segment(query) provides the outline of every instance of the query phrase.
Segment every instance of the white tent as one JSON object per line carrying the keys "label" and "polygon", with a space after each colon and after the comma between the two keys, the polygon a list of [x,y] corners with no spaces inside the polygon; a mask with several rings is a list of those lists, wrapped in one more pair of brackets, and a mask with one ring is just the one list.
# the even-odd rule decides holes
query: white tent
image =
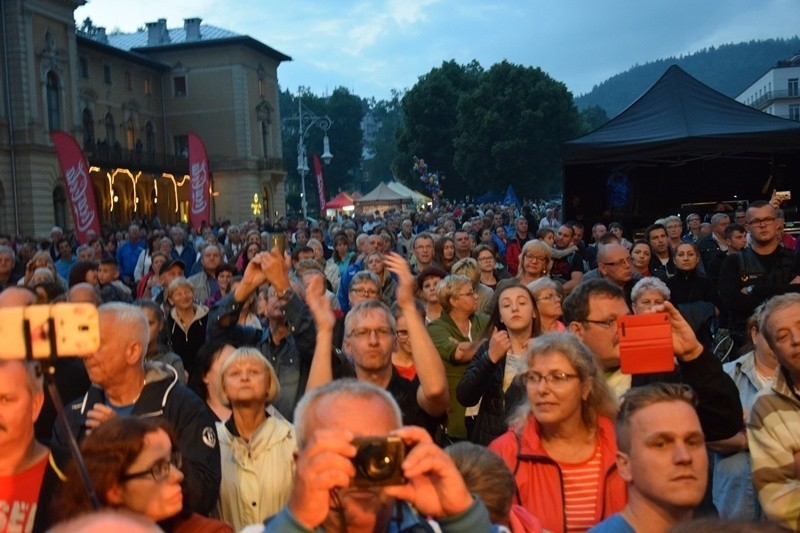
{"label": "white tent", "polygon": [[420,206],[424,206],[431,202],[431,198],[411,189],[398,181],[394,180],[387,184],[390,189],[404,196],[410,197],[415,205]]}

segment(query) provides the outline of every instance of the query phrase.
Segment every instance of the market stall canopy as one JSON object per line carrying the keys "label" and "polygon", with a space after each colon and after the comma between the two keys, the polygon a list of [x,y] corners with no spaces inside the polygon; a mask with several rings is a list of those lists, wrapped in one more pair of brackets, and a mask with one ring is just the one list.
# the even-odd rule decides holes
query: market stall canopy
{"label": "market stall canopy", "polygon": [[388,183],[388,187],[394,191],[404,196],[409,196],[413,201],[415,205],[426,205],[432,201],[431,198],[410,188],[398,181],[392,181]]}
{"label": "market stall canopy", "polygon": [[343,191],[333,198],[327,202],[326,201],[325,208],[328,209],[343,209],[346,207],[350,207],[354,206],[354,200],[352,196]]}
{"label": "market stall canopy", "polygon": [[365,209],[384,210],[393,207],[401,207],[407,204],[411,204],[412,200],[410,196],[401,194],[391,189],[385,182],[381,182],[377,187],[354,202],[358,209]]}

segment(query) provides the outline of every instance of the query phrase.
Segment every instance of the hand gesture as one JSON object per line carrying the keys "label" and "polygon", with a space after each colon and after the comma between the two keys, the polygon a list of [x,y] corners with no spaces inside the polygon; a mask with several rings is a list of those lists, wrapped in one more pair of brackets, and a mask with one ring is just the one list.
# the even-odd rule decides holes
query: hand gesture
{"label": "hand gesture", "polygon": [[408,426],[392,432],[413,447],[401,465],[408,484],[384,487],[384,494],[409,502],[418,509],[422,515],[437,517],[447,517],[456,515],[466,510],[473,502],[472,496],[451,458],[441,448],[434,444],[426,430],[418,427]]}
{"label": "hand gesture", "polygon": [[260,253],[260,263],[262,268],[262,272],[267,282],[274,286],[277,292],[281,292],[290,287],[289,276],[288,276],[291,260],[287,261],[285,256],[281,253],[278,247],[274,247],[272,250]]}
{"label": "hand gesture", "polygon": [[652,312],[667,312],[672,330],[673,348],[675,356],[682,361],[689,361],[699,356],[703,350],[703,346],[698,340],[690,325],[686,321],[675,306],[667,300],[664,304],[652,307]]}
{"label": "hand gesture", "polygon": [[332,331],[336,322],[336,318],[325,290],[324,276],[320,275],[307,276],[308,281],[305,290],[305,299],[318,330],[326,329]]}
{"label": "hand gesture", "polygon": [[408,309],[408,306],[415,306],[415,300],[416,284],[408,262],[401,256],[395,252],[389,252],[385,257],[385,265],[388,270],[396,275],[398,279],[398,286],[396,292],[396,300],[399,306],[403,309]]}
{"label": "hand gesture", "polygon": [[266,278],[261,265],[261,259],[265,252],[257,253],[247,265],[242,277],[242,284],[251,287],[253,291],[258,287],[266,282]]}
{"label": "hand gesture", "polygon": [[497,363],[511,348],[511,341],[508,332],[504,330],[500,330],[495,327],[489,342],[488,354],[490,359],[493,363]]}
{"label": "hand gesture", "polygon": [[355,468],[350,460],[356,455],[356,449],[351,443],[353,436],[350,432],[337,430],[317,430],[297,457],[295,478],[288,504],[288,508],[297,520],[308,529],[314,529],[325,521],[330,509],[330,490],[339,487],[347,487],[355,473]]}

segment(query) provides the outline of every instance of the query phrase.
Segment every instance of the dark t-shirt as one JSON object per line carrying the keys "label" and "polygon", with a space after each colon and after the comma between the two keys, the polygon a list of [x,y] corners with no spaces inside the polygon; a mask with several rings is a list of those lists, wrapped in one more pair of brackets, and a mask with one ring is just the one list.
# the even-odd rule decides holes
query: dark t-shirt
{"label": "dark t-shirt", "polygon": [[583,261],[579,253],[573,253],[563,258],[553,260],[551,271],[551,278],[555,279],[563,283],[570,281],[572,272],[584,272]]}

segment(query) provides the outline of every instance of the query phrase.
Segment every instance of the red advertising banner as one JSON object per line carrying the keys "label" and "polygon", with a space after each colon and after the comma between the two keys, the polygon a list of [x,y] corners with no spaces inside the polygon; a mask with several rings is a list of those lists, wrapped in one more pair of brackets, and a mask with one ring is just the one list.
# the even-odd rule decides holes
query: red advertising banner
{"label": "red advertising banner", "polygon": [[190,221],[191,227],[200,228],[203,221],[210,225],[210,185],[208,160],[204,144],[196,134],[188,134],[188,143],[189,167],[191,187],[190,210]]}
{"label": "red advertising banner", "polygon": [[87,234],[89,230],[93,230],[96,236],[101,234],[100,221],[87,163],[81,150],[73,136],[61,131],[51,132],[51,138],[54,143],[69,201],[78,241],[85,244],[89,239]]}
{"label": "red advertising banner", "polygon": [[325,192],[321,161],[318,155],[314,153],[313,160],[315,173],[316,177],[318,193],[320,211],[320,215],[324,218],[324,211],[326,203],[325,198]]}

